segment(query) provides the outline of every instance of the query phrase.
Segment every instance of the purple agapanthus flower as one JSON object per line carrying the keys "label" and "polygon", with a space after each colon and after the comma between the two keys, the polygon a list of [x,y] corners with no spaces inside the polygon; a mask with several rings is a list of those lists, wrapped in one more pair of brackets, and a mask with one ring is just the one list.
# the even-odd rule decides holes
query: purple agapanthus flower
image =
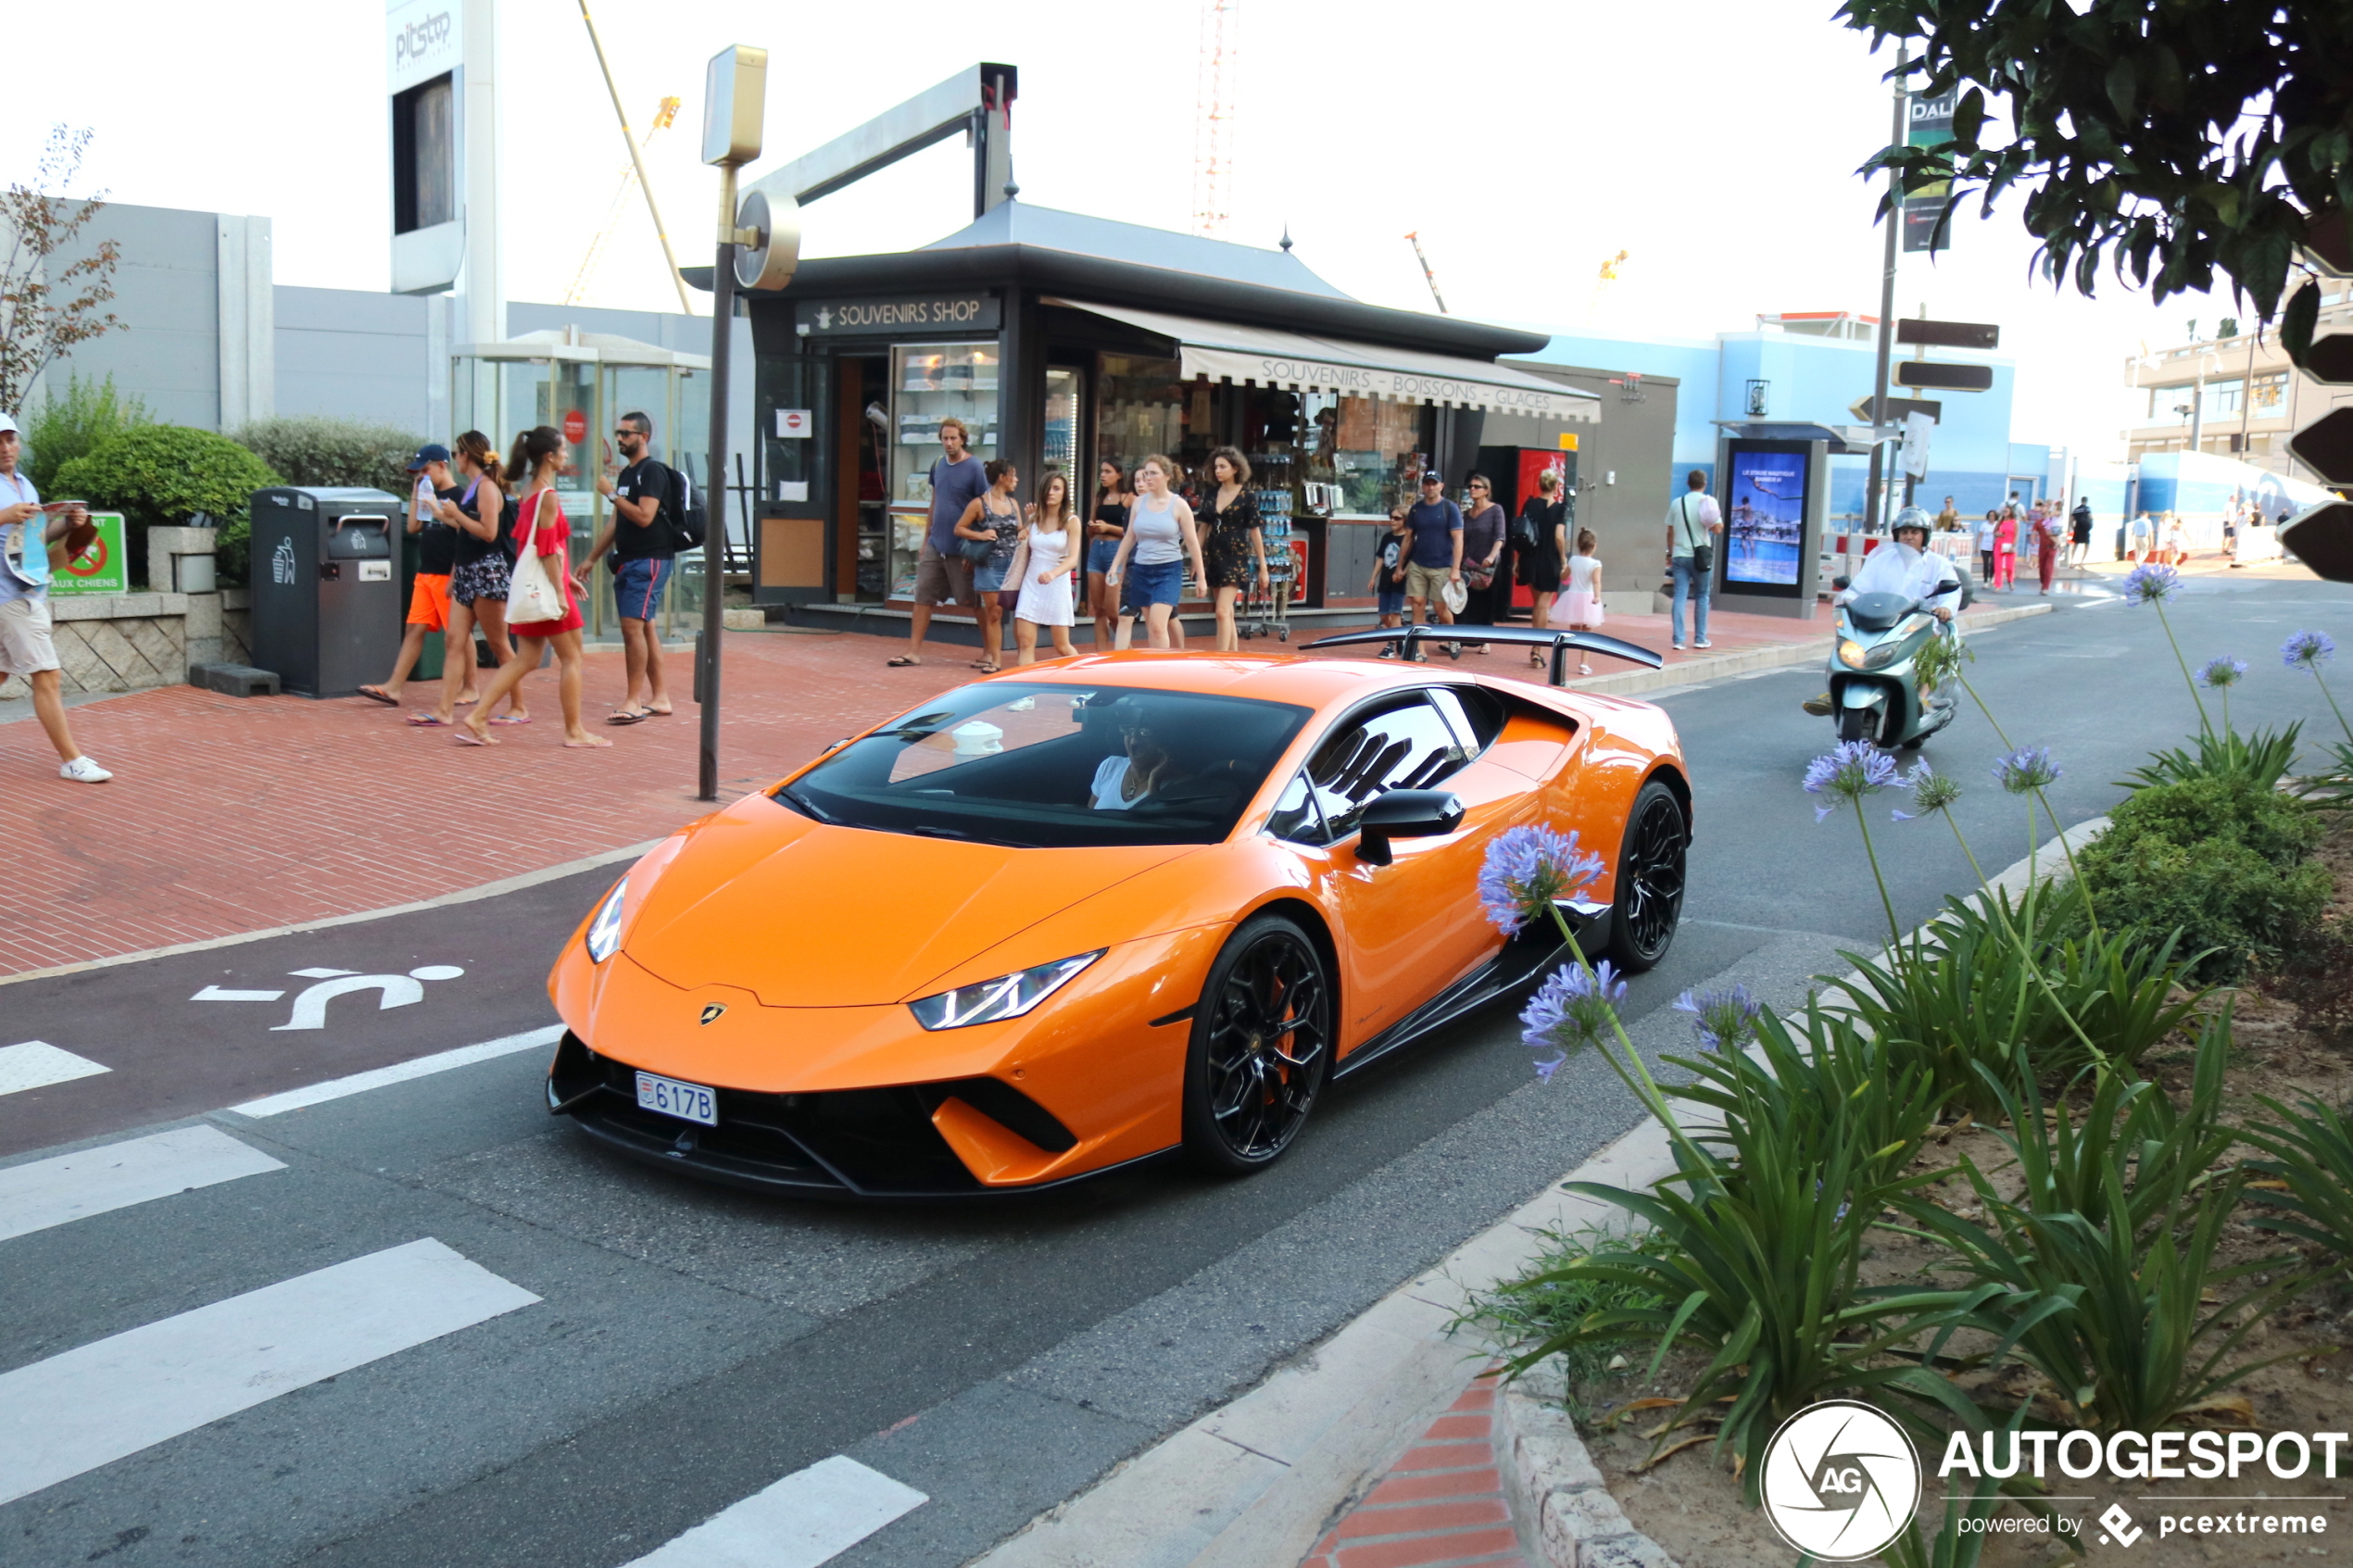
{"label": "purple agapanthus flower", "polygon": [[2063,776],[2063,771],[2054,760],[2047,747],[2030,746],[2020,748],[1998,759],[1992,768],[1993,778],[2006,790],[2014,794],[2024,794],[2045,787]]}
{"label": "purple agapanthus flower", "polygon": [[2179,572],[2170,565],[2149,562],[2135,567],[2125,578],[2122,585],[2124,597],[2129,604],[2161,603],[2179,592],[2182,581]]}
{"label": "purple agapanthus flower", "polygon": [[1604,960],[1590,971],[1580,964],[1569,964],[1555,972],[1532,997],[1521,1014],[1524,1042],[1532,1048],[1552,1051],[1551,1057],[1537,1063],[1539,1078],[1547,1081],[1568,1058],[1609,1034],[1616,1023],[1617,1006],[1627,995],[1627,986],[1608,960]]}
{"label": "purple agapanthus flower", "polygon": [[1672,1005],[1676,1010],[1694,1014],[1694,1031],[1704,1049],[1724,1053],[1743,1048],[1756,1035],[1758,1020],[1766,1009],[1744,985],[1700,992],[1686,989]]}
{"label": "purple agapanthus flower", "polygon": [[[1899,772],[1894,761],[1866,741],[1850,741],[1814,759],[1806,770],[1802,785],[1807,793],[1837,797],[1837,801],[1858,804],[1865,796],[1895,784]],[[1825,819],[1837,808],[1836,803],[1816,807],[1817,822]]]}
{"label": "purple agapanthus flower", "polygon": [[2224,688],[2235,684],[2248,671],[2248,664],[2226,656],[2217,656],[2197,670],[2196,677],[2200,684],[2211,689]]}
{"label": "purple agapanthus flower", "polygon": [[1912,793],[1913,810],[1908,812],[1897,808],[1891,812],[1894,821],[1901,822],[1949,808],[1962,794],[1958,782],[1946,775],[1937,774],[1924,759],[1898,781]]}
{"label": "purple agapanthus flower", "polygon": [[1540,825],[1522,825],[1499,835],[1487,851],[1478,881],[1478,894],[1487,917],[1507,934],[1516,934],[1531,922],[1548,917],[1554,900],[1577,897],[1602,874],[1604,862],[1600,855],[1579,847],[1578,832],[1563,834]]}
{"label": "purple agapanthus flower", "polygon": [[2320,668],[2333,659],[2335,648],[2334,642],[2326,633],[2315,628],[2297,631],[2282,646],[2281,656],[2284,664],[2288,670],[2317,673]]}

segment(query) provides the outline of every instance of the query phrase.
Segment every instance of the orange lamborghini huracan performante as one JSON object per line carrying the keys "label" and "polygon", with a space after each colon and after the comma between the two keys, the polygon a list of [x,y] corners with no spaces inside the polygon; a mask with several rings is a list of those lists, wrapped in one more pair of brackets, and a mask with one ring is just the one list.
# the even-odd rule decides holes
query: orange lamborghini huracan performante
{"label": "orange lamborghini huracan performante", "polygon": [[[1669,718],[1644,703],[1419,664],[1284,655],[1133,653],[1059,661],[972,682],[828,751],[779,784],[686,827],[635,863],[567,943],[549,981],[565,1033],[546,1085],[548,1107],[619,1150],[722,1182],[810,1196],[924,1198],[1038,1188],[1179,1150],[1212,1170],[1239,1173],[1272,1163],[1291,1145],[1330,1082],[1492,999],[1519,993],[1562,954],[1557,933],[1506,938],[1484,915],[1476,886],[1488,844],[1523,822],[1575,831],[1608,869],[1569,911],[1586,952],[1640,971],[1663,958],[1678,925],[1691,825],[1691,787]],[[1580,644],[1656,663],[1656,655],[1584,633]]]}

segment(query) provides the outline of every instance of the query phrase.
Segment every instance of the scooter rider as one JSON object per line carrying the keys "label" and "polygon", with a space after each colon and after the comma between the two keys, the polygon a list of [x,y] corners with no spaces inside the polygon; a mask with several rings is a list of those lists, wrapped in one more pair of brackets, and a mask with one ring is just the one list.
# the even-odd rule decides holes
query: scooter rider
{"label": "scooter rider", "polygon": [[[1929,549],[1930,523],[1926,512],[1916,507],[1905,507],[1894,521],[1891,543],[1871,552],[1852,583],[1834,596],[1833,604],[1843,605],[1865,594],[1886,593],[1921,603],[1941,622],[1951,623],[1958,605],[1961,583],[1957,570],[1949,558]],[[1816,717],[1828,717],[1832,711],[1831,696],[1827,692],[1802,704],[1806,712]]]}

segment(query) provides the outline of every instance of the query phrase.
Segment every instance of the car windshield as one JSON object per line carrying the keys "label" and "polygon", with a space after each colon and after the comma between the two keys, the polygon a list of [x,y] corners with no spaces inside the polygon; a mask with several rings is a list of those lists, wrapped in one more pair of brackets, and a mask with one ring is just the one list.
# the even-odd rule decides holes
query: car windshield
{"label": "car windshield", "polygon": [[1254,700],[1134,688],[990,683],[953,690],[841,749],[774,793],[779,803],[830,824],[1021,847],[1075,847],[1214,843],[1224,839],[1311,712],[1305,708]]}

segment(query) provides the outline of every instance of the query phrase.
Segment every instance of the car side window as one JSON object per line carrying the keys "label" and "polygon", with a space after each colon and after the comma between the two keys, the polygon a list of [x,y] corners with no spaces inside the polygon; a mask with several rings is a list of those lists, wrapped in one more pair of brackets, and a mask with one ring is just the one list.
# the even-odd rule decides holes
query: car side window
{"label": "car side window", "polygon": [[1429,699],[1456,737],[1466,758],[1476,758],[1491,745],[1504,726],[1507,716],[1504,703],[1491,693],[1477,687],[1437,686],[1430,689]]}
{"label": "car side window", "polygon": [[[1335,842],[1353,833],[1365,804],[1391,789],[1433,787],[1462,766],[1471,753],[1425,693],[1416,693],[1403,702],[1350,721],[1320,747],[1293,789],[1304,783],[1302,805],[1317,809],[1322,821],[1321,843]],[[1292,833],[1277,828],[1278,836],[1296,837],[1297,815]],[[1295,791],[1286,790],[1283,802],[1292,802]]]}

